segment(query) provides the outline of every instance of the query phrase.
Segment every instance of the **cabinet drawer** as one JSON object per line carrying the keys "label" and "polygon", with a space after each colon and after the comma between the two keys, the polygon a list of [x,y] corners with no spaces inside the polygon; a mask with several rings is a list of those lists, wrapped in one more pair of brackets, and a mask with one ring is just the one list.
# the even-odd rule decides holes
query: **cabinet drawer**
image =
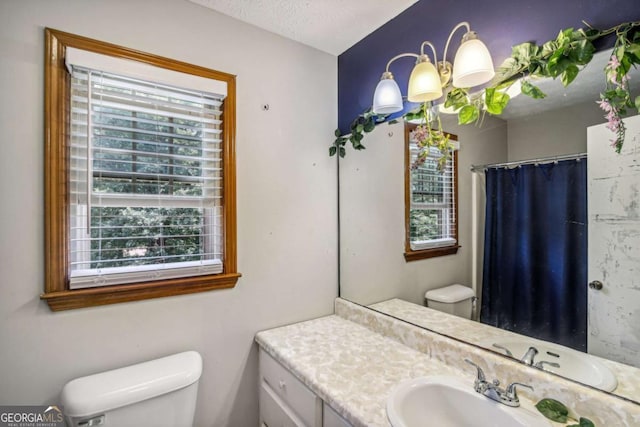
{"label": "cabinet drawer", "polygon": [[296,416],[308,427],[320,426],[322,419],[322,400],[312,392],[300,381],[291,373],[268,354],[264,350],[260,349],[259,356],[260,374],[261,378],[279,398],[286,403],[288,407],[292,409]]}
{"label": "cabinet drawer", "polygon": [[260,412],[260,422],[262,426],[273,427],[306,427],[304,424],[291,410],[264,381],[261,381],[260,388],[259,402]]}

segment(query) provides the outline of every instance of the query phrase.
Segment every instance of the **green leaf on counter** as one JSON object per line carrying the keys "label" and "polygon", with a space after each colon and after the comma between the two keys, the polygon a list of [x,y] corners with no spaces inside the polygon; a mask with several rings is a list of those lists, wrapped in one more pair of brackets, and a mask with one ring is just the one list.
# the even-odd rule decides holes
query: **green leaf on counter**
{"label": "green leaf on counter", "polygon": [[563,404],[555,399],[545,398],[540,401],[535,405],[539,412],[547,418],[555,422],[566,423],[568,419],[568,408]]}

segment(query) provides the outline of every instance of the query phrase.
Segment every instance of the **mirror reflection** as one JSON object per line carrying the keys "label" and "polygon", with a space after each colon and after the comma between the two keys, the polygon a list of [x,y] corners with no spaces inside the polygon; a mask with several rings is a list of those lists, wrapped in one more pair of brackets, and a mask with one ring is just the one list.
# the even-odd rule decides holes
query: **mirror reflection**
{"label": "mirror reflection", "polygon": [[[567,89],[556,81],[539,82],[540,88],[550,96],[537,101],[522,95],[515,97],[500,118],[487,115],[480,126],[458,126],[455,117],[440,112],[444,130],[456,136],[459,146],[452,164],[434,179],[429,173],[429,161],[413,172],[406,166],[411,164],[411,135],[403,123],[379,126],[368,136],[369,149],[340,160],[340,296],[426,328],[476,344],[524,363],[640,402],[640,274],[640,211],[637,203],[640,185],[640,116],[626,118],[627,136],[621,155],[610,148],[611,133],[605,128],[603,115],[596,102],[604,84],[601,71],[610,53],[601,52]],[[446,203],[448,191],[455,191],[456,203]],[[441,239],[450,247],[455,246],[457,251],[442,251]],[[425,250],[433,254],[427,257],[415,256]],[[637,72],[630,79],[638,86]]]}

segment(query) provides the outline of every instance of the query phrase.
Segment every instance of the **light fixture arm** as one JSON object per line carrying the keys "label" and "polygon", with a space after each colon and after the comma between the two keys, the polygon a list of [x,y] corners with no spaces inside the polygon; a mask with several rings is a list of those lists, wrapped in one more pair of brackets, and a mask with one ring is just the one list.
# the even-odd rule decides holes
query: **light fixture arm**
{"label": "light fixture arm", "polygon": [[432,43],[428,41],[424,41],[421,45],[421,51],[420,49],[421,55],[422,56],[424,56],[425,55],[424,50],[425,45],[428,45],[431,49],[433,53],[434,60],[433,64],[438,64],[437,57],[437,55],[435,47]]}
{"label": "light fixture arm", "polygon": [[383,78],[387,78],[392,77],[392,76],[389,70],[390,65],[395,61],[400,58],[405,57],[414,57],[417,59],[420,57],[416,54],[410,53],[403,53],[395,56],[389,60],[386,66],[385,72],[383,74]]}
{"label": "light fixture arm", "polygon": [[454,34],[459,28],[463,27],[463,26],[467,28],[467,33],[471,33],[470,24],[467,22],[461,22],[455,26],[451,32],[447,40],[445,47],[443,59],[443,63],[447,63],[447,54],[449,45]]}

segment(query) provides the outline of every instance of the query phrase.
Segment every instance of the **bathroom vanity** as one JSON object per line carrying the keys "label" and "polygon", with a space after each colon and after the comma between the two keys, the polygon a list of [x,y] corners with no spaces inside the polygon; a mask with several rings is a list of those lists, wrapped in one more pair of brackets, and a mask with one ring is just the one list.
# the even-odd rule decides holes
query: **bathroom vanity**
{"label": "bathroom vanity", "polygon": [[532,404],[543,398],[553,398],[563,402],[575,413],[593,420],[597,426],[640,426],[640,406],[630,402],[541,371],[523,368],[520,364],[477,347],[425,330],[338,298],[334,315],[260,332],[255,336],[260,349],[260,419],[265,426],[390,426],[386,408],[387,400],[398,385],[411,378],[444,376],[457,378],[473,392],[476,369],[464,362],[465,357],[479,365],[484,371],[488,380],[498,379],[504,384],[519,382],[533,386],[535,391],[519,390],[522,407],[535,412]]}

